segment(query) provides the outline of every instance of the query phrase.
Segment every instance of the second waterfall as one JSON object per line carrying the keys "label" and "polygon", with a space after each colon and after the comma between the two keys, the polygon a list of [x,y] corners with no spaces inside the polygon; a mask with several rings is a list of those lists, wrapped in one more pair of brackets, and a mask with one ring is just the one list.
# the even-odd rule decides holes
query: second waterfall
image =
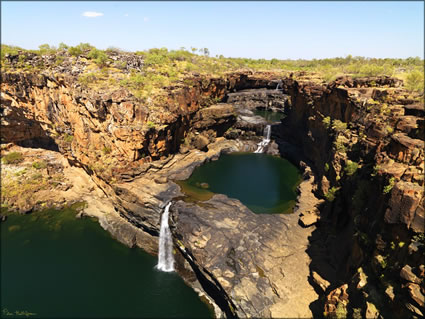
{"label": "second waterfall", "polygon": [[166,205],[166,206],[162,215],[161,221],[160,232],[159,244],[158,263],[156,267],[159,270],[166,272],[170,272],[174,271],[173,242],[170,229],[168,219],[169,221],[169,211],[171,204],[171,202]]}
{"label": "second waterfall", "polygon": [[262,141],[258,144],[258,148],[256,149],[254,153],[263,153],[265,148],[270,142],[271,130],[271,126],[269,125],[267,125],[264,132],[264,137]]}

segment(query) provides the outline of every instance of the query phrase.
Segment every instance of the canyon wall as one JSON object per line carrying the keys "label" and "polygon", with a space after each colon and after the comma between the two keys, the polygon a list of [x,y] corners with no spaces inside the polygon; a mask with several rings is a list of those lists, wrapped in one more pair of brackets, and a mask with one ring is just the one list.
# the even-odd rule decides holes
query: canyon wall
{"label": "canyon wall", "polygon": [[[310,222],[302,222],[303,226],[318,225],[312,231],[307,252],[310,256],[310,280],[321,297],[311,307],[316,313],[378,316],[378,312],[385,316],[395,314],[400,317],[423,314],[424,274],[423,256],[424,250],[424,175],[424,120],[423,97],[405,91],[398,80],[382,77],[363,79],[341,78],[329,84],[315,84],[304,80],[282,79],[283,99],[279,104],[279,92],[273,93],[272,107],[286,106],[286,116],[281,125],[273,125],[273,136],[279,144],[281,154],[300,165],[300,159],[313,168],[315,181],[313,191],[324,203],[309,209]],[[1,95],[2,129],[2,144],[11,143],[59,150],[72,165],[82,167],[113,203],[120,217],[112,221],[102,220],[103,226],[128,246],[140,246],[155,254],[161,210],[165,202],[182,195],[177,185],[172,181],[188,177],[195,166],[219,156],[222,151],[244,151],[243,143],[222,139],[232,135],[232,128],[252,130],[261,135],[261,125],[240,124],[238,111],[228,98],[232,93],[247,89],[276,88],[279,78],[271,73],[234,73],[222,78],[193,77],[191,86],[181,85],[167,88],[167,96],[143,102],[123,87],[105,88],[95,91],[85,88],[70,74],[61,75],[12,72],[2,74]],[[174,210],[174,233],[180,242],[177,246],[186,260],[222,309],[229,316],[269,316],[280,311],[273,312],[273,303],[286,298],[262,270],[275,265],[257,267],[247,262],[247,273],[264,276],[264,291],[272,291],[272,297],[258,300],[257,307],[249,302],[250,298],[261,298],[255,293],[232,296],[230,291],[240,283],[221,275],[214,275],[204,259],[203,241],[184,239],[184,233],[187,229],[202,237],[191,223],[191,212],[201,210],[200,206],[193,207],[180,201],[177,206],[183,211],[179,214]],[[242,207],[227,200],[235,209],[234,214],[245,213]],[[220,210],[223,199],[215,199],[209,204]],[[15,203],[12,197],[7,203],[12,209]],[[199,224],[215,223],[212,219]],[[226,265],[219,272],[227,273]],[[276,233],[276,239],[284,236]]]}
{"label": "canyon wall", "polygon": [[[2,143],[22,143],[37,139],[51,139],[69,159],[91,168],[107,180],[113,177],[119,179],[121,173],[130,171],[140,165],[177,152],[191,130],[205,131],[204,136],[212,141],[216,135],[220,136],[231,126],[234,115],[231,107],[200,110],[222,100],[228,92],[247,88],[276,87],[267,77],[255,77],[248,73],[232,74],[225,79],[194,77],[191,81],[194,85],[168,88],[168,97],[153,98],[146,104],[121,87],[102,88],[99,92],[85,88],[71,75],[54,75],[17,72],[2,74],[1,102],[2,106]],[[194,142],[202,144],[203,140]]]}
{"label": "canyon wall", "polygon": [[[424,263],[421,257],[424,253],[424,114],[423,97],[407,92],[400,87],[400,82],[389,77],[359,79],[341,78],[325,87],[306,83],[298,83],[288,79],[284,81],[284,88],[291,96],[292,104],[283,123],[274,130],[281,140],[281,153],[289,157],[293,153],[285,142],[298,146],[305,160],[316,169],[317,193],[327,201],[317,214],[318,228],[311,240],[311,255],[320,254],[323,258],[312,258],[311,270],[317,286],[326,297],[319,302],[325,314],[333,315],[337,313],[351,316],[360,315],[370,317],[378,316],[379,312],[386,317],[399,317],[422,316],[424,304]],[[411,278],[405,275],[405,269],[410,269]]]}

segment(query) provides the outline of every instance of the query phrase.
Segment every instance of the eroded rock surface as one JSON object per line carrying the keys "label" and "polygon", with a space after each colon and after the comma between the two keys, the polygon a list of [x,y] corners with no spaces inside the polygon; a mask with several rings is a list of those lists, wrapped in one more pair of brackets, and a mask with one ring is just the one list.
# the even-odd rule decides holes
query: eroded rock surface
{"label": "eroded rock surface", "polygon": [[303,229],[298,224],[298,218],[295,214],[285,215],[258,215],[253,213],[238,201],[230,199],[223,195],[215,195],[212,199],[198,205],[179,201],[172,207],[176,217],[176,228],[174,232],[202,270],[213,275],[234,303],[236,314],[240,317],[312,317],[308,304],[316,299],[317,295],[308,282],[310,260],[305,251],[308,245],[308,237],[311,233],[311,229]]}

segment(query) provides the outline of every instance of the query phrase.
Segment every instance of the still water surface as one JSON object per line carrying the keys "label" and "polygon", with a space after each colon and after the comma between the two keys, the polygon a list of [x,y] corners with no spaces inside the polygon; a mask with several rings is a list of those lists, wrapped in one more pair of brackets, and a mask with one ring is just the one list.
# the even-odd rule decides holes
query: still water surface
{"label": "still water surface", "polygon": [[213,314],[192,289],[185,285],[182,279],[175,273],[164,273],[154,269],[158,259],[138,249],[130,249],[116,241],[92,219],[76,219],[74,210],[66,209],[61,211],[49,211],[27,215],[10,215],[6,222],[1,223],[1,296],[2,318],[25,317],[12,315],[19,311],[29,313],[29,318],[43,317],[70,318],[132,318],[137,317],[162,318],[211,318]]}
{"label": "still water surface", "polygon": [[301,179],[298,169],[291,163],[287,160],[279,157],[264,154],[244,153],[222,154],[218,160],[209,162],[195,169],[192,175],[187,180],[178,182],[186,194],[200,200],[205,200],[211,197],[215,193],[224,194],[232,198],[238,199],[255,213],[288,213],[292,211],[297,196],[296,189]]}
{"label": "still water surface", "polygon": [[279,112],[271,112],[273,111],[254,109],[256,110],[253,110],[254,115],[257,115],[262,117],[269,123],[281,122],[279,121],[283,118],[284,118],[285,115],[283,113]]}

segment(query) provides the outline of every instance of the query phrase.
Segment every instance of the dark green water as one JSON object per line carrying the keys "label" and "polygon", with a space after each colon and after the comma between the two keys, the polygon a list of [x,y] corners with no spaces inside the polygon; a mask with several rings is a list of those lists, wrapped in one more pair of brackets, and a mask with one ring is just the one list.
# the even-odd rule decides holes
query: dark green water
{"label": "dark green water", "polygon": [[263,117],[268,123],[279,122],[284,116],[284,114],[280,112],[275,112],[263,110],[260,110],[256,109],[252,112],[256,115]]}
{"label": "dark green water", "polygon": [[184,192],[191,197],[196,197],[200,200],[206,200],[215,193],[225,194],[230,197],[238,199],[255,213],[287,213],[292,211],[297,196],[296,189],[300,181],[301,177],[297,168],[287,160],[277,157],[264,154],[242,153],[223,154],[217,161],[209,162],[195,169],[193,173],[188,180],[179,182]]}
{"label": "dark green water", "polygon": [[133,317],[194,318],[210,317],[214,316],[192,289],[185,285],[182,279],[175,273],[163,273],[153,269],[158,260],[139,249],[130,249],[115,240],[94,221],[90,219],[77,220],[72,209],[61,211],[50,211],[23,216],[11,215],[6,222],[1,223],[1,296],[2,318],[25,317],[12,315],[17,311],[32,313],[29,318],[43,317],[68,318],[89,318],[100,317],[129,318]]}

